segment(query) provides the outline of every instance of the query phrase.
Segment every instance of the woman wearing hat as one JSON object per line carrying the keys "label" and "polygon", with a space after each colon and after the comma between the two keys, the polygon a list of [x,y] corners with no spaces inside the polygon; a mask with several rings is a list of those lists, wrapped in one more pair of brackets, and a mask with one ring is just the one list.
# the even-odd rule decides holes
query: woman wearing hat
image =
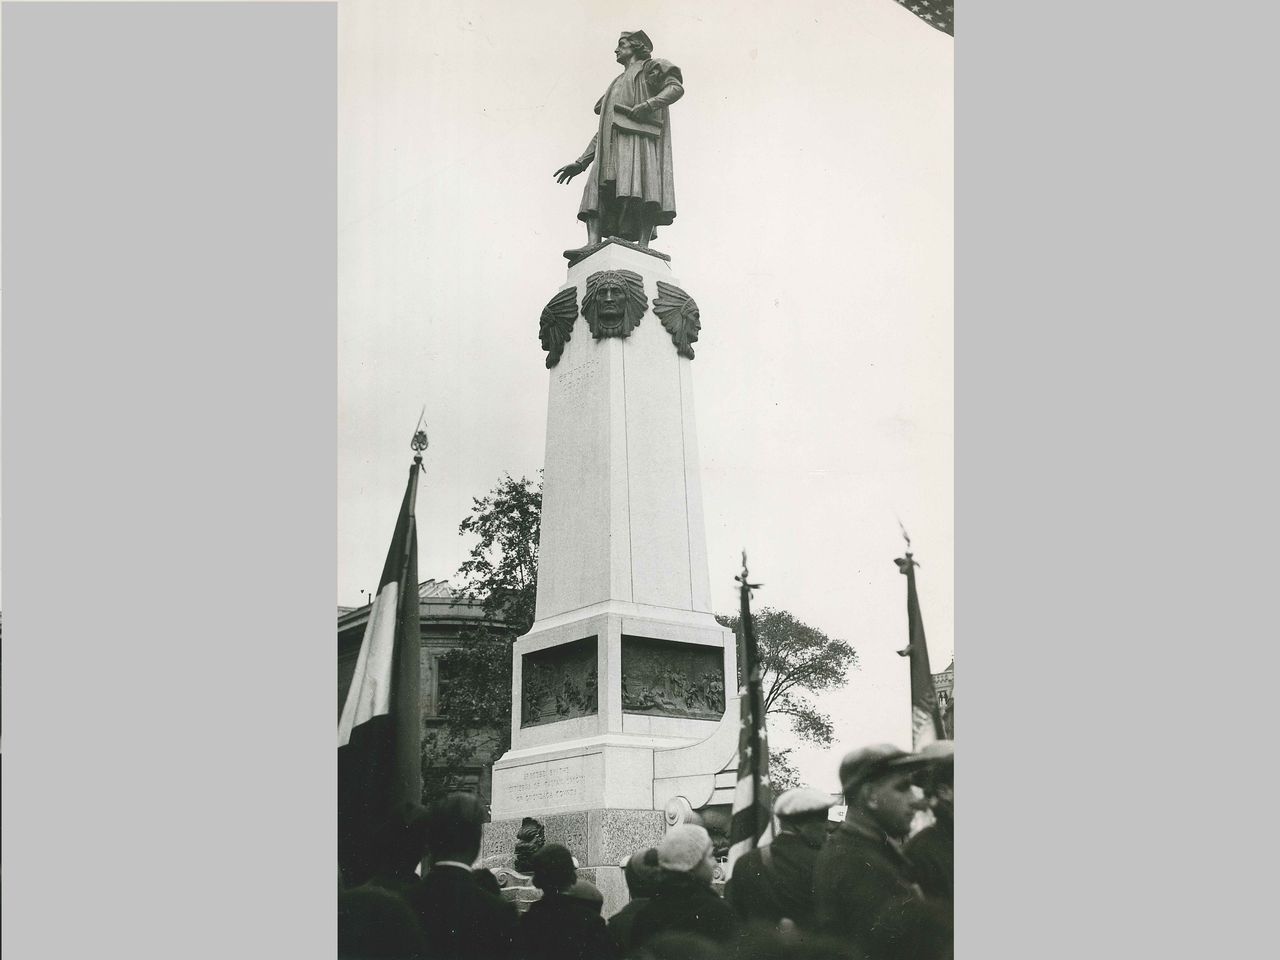
{"label": "woman wearing hat", "polygon": [[589,896],[573,895],[578,881],[575,862],[567,848],[558,843],[544,845],[532,859],[532,882],[544,892],[542,898],[532,904],[521,919],[519,952],[525,960],[612,960],[616,955],[613,942],[600,915],[600,905],[585,884],[580,888]]}

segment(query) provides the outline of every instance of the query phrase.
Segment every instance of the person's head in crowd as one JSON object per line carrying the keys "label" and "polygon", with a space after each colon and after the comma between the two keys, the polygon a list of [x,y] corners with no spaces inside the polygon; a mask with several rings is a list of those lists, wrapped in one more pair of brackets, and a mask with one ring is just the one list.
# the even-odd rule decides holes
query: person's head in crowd
{"label": "person's head in crowd", "polygon": [[405,876],[414,873],[415,868],[423,858],[426,848],[428,813],[421,805],[406,802],[398,807],[374,832],[372,839],[372,848],[375,859],[374,873],[382,875]]}
{"label": "person's head in crowd", "polygon": [[630,956],[635,960],[727,960],[728,955],[721,946],[704,937],[686,932],[665,932],[653,937]]}
{"label": "person's head in crowd", "polygon": [[659,866],[668,874],[686,875],[710,886],[714,876],[715,864],[712,841],[705,828],[690,824],[681,824],[670,829],[659,844],[657,850]]}
{"label": "person's head in crowd", "polygon": [[914,816],[925,804],[912,780],[912,774],[923,762],[918,758],[887,743],[851,751],[840,763],[839,774],[847,806],[846,821],[870,821],[891,837],[900,838],[908,835]]}
{"label": "person's head in crowd", "polygon": [[954,814],[954,759],[953,746],[948,750],[932,750],[928,747],[921,751],[921,756],[930,756],[937,754],[938,758],[917,772],[914,777],[936,814],[949,818]]}
{"label": "person's head in crowd", "polygon": [[433,805],[427,816],[426,831],[426,844],[433,863],[445,861],[470,865],[478,858],[486,812],[485,807],[474,793],[454,793],[446,796]]}
{"label": "person's head in crowd", "polygon": [[651,847],[633,854],[621,863],[631,899],[651,898],[659,887],[663,871],[659,865],[657,847]]}
{"label": "person's head in crowd", "polygon": [[551,843],[543,846],[532,859],[532,881],[535,886],[544,891],[544,894],[564,893],[577,882],[576,864],[568,849],[561,844]]}
{"label": "person's head in crowd", "polygon": [[800,787],[788,790],[780,795],[774,805],[774,813],[777,818],[781,832],[797,834],[809,847],[816,849],[821,847],[826,840],[828,811],[834,803],[829,796],[811,788]]}
{"label": "person's head in crowd", "polygon": [[603,912],[603,896],[601,892],[594,884],[587,880],[579,878],[565,891],[565,895],[590,906],[598,914]]}

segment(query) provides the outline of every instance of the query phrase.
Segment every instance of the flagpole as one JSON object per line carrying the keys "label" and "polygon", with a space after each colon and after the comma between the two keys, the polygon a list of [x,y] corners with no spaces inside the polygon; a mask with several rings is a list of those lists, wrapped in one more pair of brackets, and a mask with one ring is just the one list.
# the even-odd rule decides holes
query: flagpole
{"label": "flagpole", "polygon": [[919,564],[914,560],[909,535],[899,519],[907,548],[904,557],[895,559],[899,572],[907,577],[908,646],[896,652],[901,656],[909,658],[910,670],[912,731],[912,749],[918,750],[930,743],[946,738],[934,690],[927,644],[919,602],[914,570]]}
{"label": "flagpole", "polygon": [[[747,679],[747,693],[750,703],[751,714],[757,724],[763,725],[762,706],[762,687],[757,644],[749,603],[752,589],[760,585],[748,583],[747,557],[744,550],[742,555],[743,565],[741,580],[740,599],[744,649],[746,653],[748,670]],[[752,769],[752,794],[756,804],[759,804],[762,795],[759,756],[753,758]],[[758,832],[760,827],[757,822],[756,828]]]}
{"label": "flagpole", "polygon": [[421,641],[417,569],[416,500],[427,436],[421,418],[410,445],[415,455],[376,594],[372,598],[355,668],[338,723],[338,850],[340,875],[346,883],[357,885],[368,879],[379,863],[375,839],[382,824],[400,808],[421,802],[421,744],[420,669]]}
{"label": "flagpole", "polygon": [[[422,454],[430,445],[423,421],[425,406],[410,444],[414,452],[413,463],[410,469],[410,487],[408,495],[408,515],[411,521],[416,522],[416,500],[418,489],[419,472],[425,473]],[[406,549],[402,565],[402,579],[407,570],[410,558],[410,544],[406,543]],[[417,584],[413,584],[416,602],[416,592]]]}
{"label": "flagpole", "polygon": [[751,591],[761,585],[749,582],[745,550],[742,573],[735,578],[740,584],[740,626],[742,669],[745,682],[739,689],[742,715],[739,743],[738,778],[732,809],[728,870],[730,874],[737,859],[750,850],[769,843],[772,838],[772,814],[768,804],[768,746],[762,690],[762,677],[757,640],[750,608]]}

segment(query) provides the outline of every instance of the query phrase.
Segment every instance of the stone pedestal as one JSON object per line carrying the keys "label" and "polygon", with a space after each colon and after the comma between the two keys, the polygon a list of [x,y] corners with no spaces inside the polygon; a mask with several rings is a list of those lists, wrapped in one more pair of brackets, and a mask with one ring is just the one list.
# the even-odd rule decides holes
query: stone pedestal
{"label": "stone pedestal", "polygon": [[[514,644],[512,747],[493,767],[493,820],[484,840],[490,858],[511,850],[521,817],[536,816],[547,827],[547,841],[565,843],[606,894],[606,916],[626,902],[618,863],[624,856],[661,839],[667,805],[685,783],[711,791],[735,748],[736,712],[718,738],[737,683],[735,639],[712,616],[688,344],[679,344],[654,307],[655,299],[684,296],[665,259],[612,241],[569,267],[566,283],[547,308],[571,302],[576,313],[562,352],[551,366],[536,616],[532,629]],[[629,299],[625,336],[607,335],[609,325],[582,313],[590,291],[597,307],[611,295],[600,292],[611,276]]]}

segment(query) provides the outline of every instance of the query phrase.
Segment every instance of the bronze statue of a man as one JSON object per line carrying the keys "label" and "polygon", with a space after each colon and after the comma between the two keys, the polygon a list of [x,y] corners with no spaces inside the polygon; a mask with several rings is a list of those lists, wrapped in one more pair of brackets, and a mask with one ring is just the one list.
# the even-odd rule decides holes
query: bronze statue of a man
{"label": "bronze statue of a man", "polygon": [[651,58],[652,43],[643,31],[622,32],[614,55],[624,69],[594,107],[600,118],[597,132],[581,156],[552,174],[563,184],[591,166],[577,218],[587,224],[588,246],[612,236],[636,242],[647,248],[659,225],[671,225],[676,215],[674,192],[669,106],[684,96],[681,71],[670,62]]}

